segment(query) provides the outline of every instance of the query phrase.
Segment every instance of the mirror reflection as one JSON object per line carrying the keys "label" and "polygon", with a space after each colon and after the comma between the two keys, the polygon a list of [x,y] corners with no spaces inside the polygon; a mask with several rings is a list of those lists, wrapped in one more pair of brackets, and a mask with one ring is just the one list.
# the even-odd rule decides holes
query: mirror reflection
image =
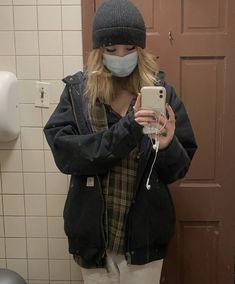
{"label": "mirror reflection", "polygon": [[235,4],[232,0],[220,1],[178,1],[80,0],[2,0],[0,4],[0,241],[0,283],[58,284],[99,283],[154,283],[233,283],[233,235],[231,215],[235,213],[231,200],[235,197],[232,189],[234,169],[232,147],[235,139],[231,129],[234,123],[233,104],[234,43],[233,14]]}

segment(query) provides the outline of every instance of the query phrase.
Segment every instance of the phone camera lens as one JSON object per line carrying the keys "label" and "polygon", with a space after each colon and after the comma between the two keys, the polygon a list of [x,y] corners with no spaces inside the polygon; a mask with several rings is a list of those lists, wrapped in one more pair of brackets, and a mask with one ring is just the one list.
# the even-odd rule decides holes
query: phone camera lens
{"label": "phone camera lens", "polygon": [[160,90],[161,95],[163,92],[163,90]]}
{"label": "phone camera lens", "polygon": [[161,98],[163,98],[163,95],[158,96]]}

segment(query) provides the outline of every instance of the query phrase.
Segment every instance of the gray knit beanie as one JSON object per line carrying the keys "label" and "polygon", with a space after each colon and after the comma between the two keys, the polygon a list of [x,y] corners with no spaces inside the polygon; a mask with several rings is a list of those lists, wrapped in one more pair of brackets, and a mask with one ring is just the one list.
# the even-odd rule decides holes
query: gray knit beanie
{"label": "gray knit beanie", "polygon": [[107,0],[99,7],[96,13],[93,23],[93,31],[92,35],[93,39],[93,48],[95,49],[104,46],[114,45],[116,44],[135,45],[145,49],[146,39],[146,30],[144,21],[142,16],[140,12],[134,5],[131,1],[127,0]]}

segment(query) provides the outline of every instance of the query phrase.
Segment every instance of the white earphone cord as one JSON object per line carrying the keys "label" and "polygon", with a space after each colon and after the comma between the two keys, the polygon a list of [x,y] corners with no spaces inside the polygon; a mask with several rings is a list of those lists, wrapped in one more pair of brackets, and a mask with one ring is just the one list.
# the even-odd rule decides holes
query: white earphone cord
{"label": "white earphone cord", "polygon": [[[160,114],[165,118],[165,121],[163,125],[160,129],[156,128],[156,135],[155,144],[153,144],[153,141],[150,137],[151,141],[152,145],[153,145],[153,149],[155,150],[155,154],[154,159],[151,166],[149,174],[147,180],[146,185],[146,189],[149,190],[151,189],[151,185],[149,183],[153,168],[156,161],[159,148],[159,135],[164,128],[165,128],[167,121],[167,119],[165,115],[164,114]],[[159,125],[159,119],[158,117],[157,126]]]}

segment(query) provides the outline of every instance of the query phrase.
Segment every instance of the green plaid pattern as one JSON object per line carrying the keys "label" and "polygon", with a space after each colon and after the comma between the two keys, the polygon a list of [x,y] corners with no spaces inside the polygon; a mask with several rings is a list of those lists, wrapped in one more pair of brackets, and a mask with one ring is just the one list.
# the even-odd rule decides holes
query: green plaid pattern
{"label": "green plaid pattern", "polygon": [[[106,232],[107,249],[117,253],[123,252],[125,228],[127,216],[134,193],[134,184],[136,176],[138,147],[134,148],[126,158],[118,162],[109,172],[103,180],[102,184],[103,186],[103,192],[105,203],[105,217],[104,221]],[[88,106],[89,118],[93,132],[96,133],[108,129],[108,126],[106,112],[104,105],[100,103],[93,105],[89,102]]]}

